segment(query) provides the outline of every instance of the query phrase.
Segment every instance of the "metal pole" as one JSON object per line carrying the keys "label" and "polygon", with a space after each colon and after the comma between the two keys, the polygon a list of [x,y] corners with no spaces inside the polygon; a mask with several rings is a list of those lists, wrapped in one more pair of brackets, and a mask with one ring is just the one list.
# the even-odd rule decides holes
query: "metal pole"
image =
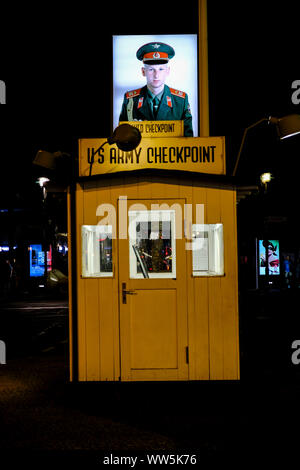
{"label": "metal pole", "polygon": [[247,127],[244,131],[241,143],[235,165],[232,175],[233,176],[235,176],[239,163],[245,140],[247,134],[249,130],[255,127],[261,123],[265,121],[269,121],[269,118],[262,118],[262,119]]}

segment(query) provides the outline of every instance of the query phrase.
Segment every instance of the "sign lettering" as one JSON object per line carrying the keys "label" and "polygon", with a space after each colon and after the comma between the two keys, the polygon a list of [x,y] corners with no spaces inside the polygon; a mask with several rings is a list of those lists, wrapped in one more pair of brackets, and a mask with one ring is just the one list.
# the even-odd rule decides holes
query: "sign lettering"
{"label": "sign lettering", "polygon": [[[184,134],[184,124],[182,120],[178,120],[176,121],[131,121],[126,123],[138,128],[143,137],[182,137]],[[119,124],[124,124],[124,122],[120,122]]]}
{"label": "sign lettering", "polygon": [[92,165],[92,175],[144,169],[161,169],[190,171],[203,173],[220,174],[225,174],[225,137],[203,137],[199,138],[187,137],[171,138],[142,138],[141,144],[134,150],[129,152],[122,151],[114,144],[110,146],[108,144],[104,145],[107,139],[79,139],[79,176],[88,176]]}

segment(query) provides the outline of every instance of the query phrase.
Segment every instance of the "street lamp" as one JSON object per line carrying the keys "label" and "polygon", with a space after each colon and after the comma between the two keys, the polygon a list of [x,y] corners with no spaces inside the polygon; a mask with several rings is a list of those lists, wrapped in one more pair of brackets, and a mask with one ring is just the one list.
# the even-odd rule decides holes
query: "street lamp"
{"label": "street lamp", "polygon": [[[264,230],[264,236],[263,245],[265,248],[265,285],[268,290],[269,288],[269,283],[270,285],[269,278],[270,273],[269,270],[269,250],[268,229],[266,224],[265,223]],[[273,175],[269,172],[265,172],[260,175],[260,180],[262,185],[263,185],[265,194],[267,192],[268,184],[271,180]]]}
{"label": "street lamp", "polygon": [[49,178],[45,177],[39,177],[37,181],[36,181],[42,189],[43,193],[43,202],[45,201],[47,194],[45,184],[49,182],[50,181]]}
{"label": "street lamp", "polygon": [[53,153],[46,151],[43,150],[39,150],[36,155],[33,161],[33,164],[37,165],[50,170],[55,170],[57,166],[57,161],[58,159],[62,159],[64,157],[70,157],[70,154],[64,152],[58,151]]}
{"label": "street lamp", "polygon": [[276,125],[279,138],[282,140],[291,137],[300,133],[300,115],[296,114],[291,114],[279,119],[277,118],[271,118],[269,119],[273,119],[273,123]]}
{"label": "street lamp", "polygon": [[[138,128],[126,123],[125,123],[118,126],[114,131],[111,137],[108,137],[106,141],[102,144],[100,148],[102,148],[107,144],[111,145],[116,144],[119,149],[123,151],[128,152],[133,150],[140,144],[142,136]],[[51,170],[56,170],[60,161],[61,161],[66,157],[70,157],[70,154],[63,152],[59,151],[52,153],[47,151],[39,150],[36,155],[32,163],[39,166]],[[92,171],[92,167],[94,163],[94,156],[92,156],[89,161],[90,167],[89,176],[91,176]]]}
{"label": "street lamp", "polygon": [[[46,177],[39,177],[36,182],[42,189],[42,193],[43,197],[42,202],[42,222],[43,220],[42,227],[43,248],[44,256],[44,284],[45,286],[47,281],[48,267],[47,248],[46,223],[46,213],[45,202],[47,194],[45,185],[50,181],[50,179]],[[42,284],[41,287],[43,287]]]}
{"label": "street lamp", "polygon": [[266,190],[267,188],[268,182],[269,184],[272,178],[272,174],[269,172],[265,172],[260,175],[260,180],[262,184],[263,186],[264,184],[264,189]]}
{"label": "street lamp", "polygon": [[138,128],[125,123],[118,126],[114,131],[112,136],[107,139],[108,143],[111,145],[115,143],[120,150],[127,151],[131,151],[135,149],[139,145],[141,141],[141,134]]}
{"label": "street lamp", "polygon": [[[141,140],[141,134],[138,128],[126,123],[125,123],[118,126],[114,131],[111,137],[107,138],[107,141],[102,144],[98,150],[104,147],[104,145],[109,144],[109,145],[116,144],[119,149],[123,151],[128,152],[133,150],[140,144]],[[94,154],[90,158],[89,163],[90,165],[89,176],[91,176],[93,163],[94,163]]]}
{"label": "street lamp", "polygon": [[281,140],[291,137],[300,133],[300,115],[296,114],[291,114],[281,118],[273,117],[263,118],[247,127],[244,131],[240,147],[236,161],[232,176],[236,175],[237,170],[241,156],[245,141],[246,136],[249,130],[257,126],[263,122],[268,122],[268,124],[276,125],[278,136]]}

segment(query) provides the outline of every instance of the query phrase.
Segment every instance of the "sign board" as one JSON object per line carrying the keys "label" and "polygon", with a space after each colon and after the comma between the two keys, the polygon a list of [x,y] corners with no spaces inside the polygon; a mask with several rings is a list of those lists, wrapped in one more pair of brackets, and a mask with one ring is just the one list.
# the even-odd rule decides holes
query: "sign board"
{"label": "sign board", "polygon": [[[174,121],[130,121],[126,122],[126,123],[138,128],[143,137],[182,137],[184,134],[184,122],[181,120]],[[120,124],[124,124],[125,122],[120,122]]]}
{"label": "sign board", "polygon": [[124,171],[129,171],[141,169],[154,169],[179,170],[212,174],[225,174],[226,169],[225,162],[225,137],[171,137],[173,138],[143,138],[140,145],[134,150],[129,152],[122,151],[114,144],[109,146],[106,139],[79,139],[79,176],[99,175]]}

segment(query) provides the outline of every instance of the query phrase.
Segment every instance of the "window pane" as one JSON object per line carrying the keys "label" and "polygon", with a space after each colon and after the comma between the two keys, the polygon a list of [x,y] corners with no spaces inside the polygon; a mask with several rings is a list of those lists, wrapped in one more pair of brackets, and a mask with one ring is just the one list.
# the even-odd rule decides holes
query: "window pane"
{"label": "window pane", "polygon": [[193,276],[205,276],[224,275],[224,258],[223,235],[223,224],[208,224],[202,225],[192,225],[193,247],[192,255],[193,259]]}
{"label": "window pane", "polygon": [[93,226],[89,225],[89,226],[82,226],[82,276],[87,277],[95,277],[112,276],[112,226],[103,226],[99,225]]}
{"label": "window pane", "polygon": [[198,271],[205,272],[209,270],[209,265],[208,234],[208,230],[196,230],[195,231],[193,227],[193,253],[192,251],[193,259],[193,271]]}
{"label": "window pane", "polygon": [[175,236],[175,211],[129,211],[130,229],[130,274],[131,278],[176,277],[176,271]]}

